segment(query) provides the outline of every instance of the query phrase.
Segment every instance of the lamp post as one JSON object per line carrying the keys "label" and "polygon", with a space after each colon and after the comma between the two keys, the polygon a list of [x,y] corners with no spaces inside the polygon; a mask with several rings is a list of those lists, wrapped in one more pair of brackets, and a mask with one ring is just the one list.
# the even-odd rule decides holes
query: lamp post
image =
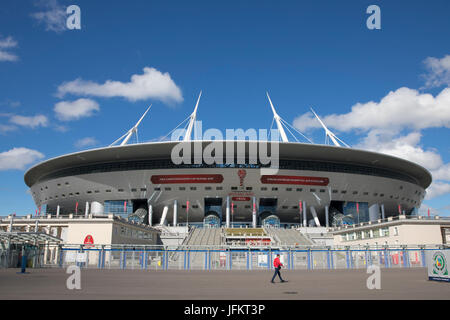
{"label": "lamp post", "polygon": [[233,221],[234,215],[234,204],[232,201],[231,206],[231,210],[232,222],[231,226],[233,229],[233,223],[234,225]]}
{"label": "lamp post", "polygon": [[186,207],[187,221],[187,229],[189,226],[188,214],[189,210],[189,199],[186,203]]}

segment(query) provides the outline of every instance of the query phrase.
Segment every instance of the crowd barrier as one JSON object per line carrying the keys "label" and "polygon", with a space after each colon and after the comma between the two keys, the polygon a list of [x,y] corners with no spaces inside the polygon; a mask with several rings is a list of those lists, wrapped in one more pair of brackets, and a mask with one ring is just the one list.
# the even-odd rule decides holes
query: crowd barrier
{"label": "crowd barrier", "polygon": [[[375,265],[384,268],[405,268],[426,267],[426,250],[443,249],[438,246],[414,248],[402,247],[367,248],[303,247],[282,247],[278,248],[270,247],[196,247],[136,246],[67,246],[45,246],[33,249],[34,251],[26,253],[28,257],[27,267],[58,267],[65,268],[71,265],[77,265],[82,268],[111,269],[171,270],[263,270],[272,269],[273,260],[276,254],[280,254],[281,261],[287,270],[346,269],[357,269]],[[0,251],[0,267],[20,267],[21,251]]]}

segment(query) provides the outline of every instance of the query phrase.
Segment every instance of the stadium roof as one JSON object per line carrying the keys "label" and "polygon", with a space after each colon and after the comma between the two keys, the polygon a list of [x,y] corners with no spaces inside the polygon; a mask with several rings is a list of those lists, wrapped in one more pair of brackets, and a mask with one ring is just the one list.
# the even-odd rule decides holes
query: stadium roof
{"label": "stadium roof", "polygon": [[[388,155],[369,151],[334,146],[288,142],[279,142],[279,160],[304,160],[332,162],[367,166],[386,169],[405,174],[412,177],[425,189],[431,184],[432,177],[429,171],[417,164],[403,159]],[[132,160],[165,159],[170,159],[172,148],[181,141],[172,141],[170,142],[156,142],[116,146],[95,149],[68,154],[47,160],[34,166],[25,173],[25,183],[30,187],[36,183],[41,177],[58,170],[93,164]],[[223,143],[224,157],[226,153],[225,143],[244,143],[247,156],[251,145],[263,143],[262,141],[214,141],[218,143]],[[201,143],[204,148],[213,141],[191,141],[183,143]]]}

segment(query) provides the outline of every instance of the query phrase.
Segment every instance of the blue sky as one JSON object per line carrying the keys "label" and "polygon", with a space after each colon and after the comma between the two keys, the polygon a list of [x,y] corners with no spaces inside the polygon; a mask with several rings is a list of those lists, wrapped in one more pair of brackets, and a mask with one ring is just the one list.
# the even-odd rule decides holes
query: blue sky
{"label": "blue sky", "polygon": [[[450,149],[449,145],[450,109],[450,26],[448,1],[205,1],[76,1],[2,0],[0,11],[0,215],[34,213],[35,206],[23,181],[24,171],[39,161],[79,150],[108,145],[130,128],[152,102],[153,108],[138,131],[141,141],[156,139],[166,134],[191,113],[199,91],[203,90],[198,116],[205,128],[269,128],[273,118],[264,92],[269,91],[278,112],[286,121],[300,129],[316,142],[323,143],[323,132],[311,118],[308,107],[313,107],[338,136],[354,147],[390,153],[419,163],[433,172],[434,182],[422,210],[431,207],[434,213],[450,215]],[[81,30],[67,30],[64,9],[73,4],[81,8]],[[369,30],[366,25],[368,6],[374,4],[381,8],[381,30]],[[139,80],[152,80],[150,87],[141,87]]]}

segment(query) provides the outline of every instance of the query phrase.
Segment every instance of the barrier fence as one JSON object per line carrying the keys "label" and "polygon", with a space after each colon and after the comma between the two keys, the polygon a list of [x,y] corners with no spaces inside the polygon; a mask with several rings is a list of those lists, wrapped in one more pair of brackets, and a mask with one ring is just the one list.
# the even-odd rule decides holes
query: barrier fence
{"label": "barrier fence", "polygon": [[[25,253],[27,257],[27,267],[58,267],[65,268],[71,265],[77,265],[82,268],[109,269],[171,270],[265,270],[272,269],[273,260],[276,254],[280,254],[281,261],[287,270],[344,269],[359,269],[374,265],[384,268],[405,268],[426,267],[426,250],[443,249],[439,246],[414,248],[406,247],[363,248],[307,247],[302,248],[296,247],[251,247],[247,248],[223,247],[177,247],[153,246],[69,246],[44,246],[34,248]],[[20,267],[22,250],[1,250],[0,255],[0,267]]]}

